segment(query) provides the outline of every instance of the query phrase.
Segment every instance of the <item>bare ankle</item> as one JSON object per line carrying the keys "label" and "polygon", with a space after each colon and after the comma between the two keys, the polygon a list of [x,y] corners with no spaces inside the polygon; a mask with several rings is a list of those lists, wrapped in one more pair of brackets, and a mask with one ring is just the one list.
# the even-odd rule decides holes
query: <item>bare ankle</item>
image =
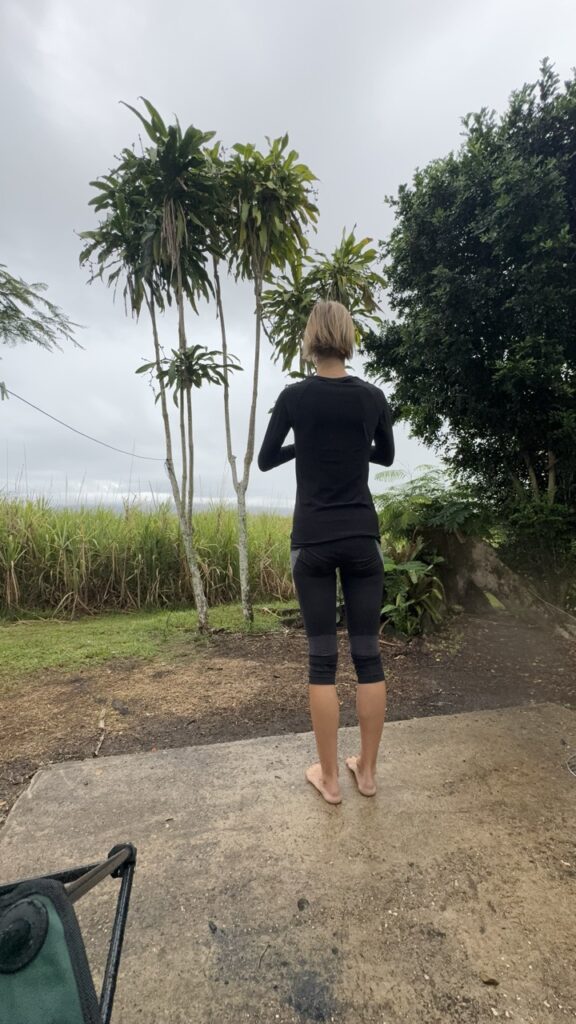
{"label": "bare ankle", "polygon": [[337,790],[339,787],[339,779],[338,774],[333,774],[329,775],[323,772],[322,777],[324,785],[329,789],[333,789]]}
{"label": "bare ankle", "polygon": [[357,760],[358,768],[361,774],[366,776],[369,778],[373,778],[375,774],[376,770],[376,764],[369,765],[362,757],[362,755],[360,755]]}

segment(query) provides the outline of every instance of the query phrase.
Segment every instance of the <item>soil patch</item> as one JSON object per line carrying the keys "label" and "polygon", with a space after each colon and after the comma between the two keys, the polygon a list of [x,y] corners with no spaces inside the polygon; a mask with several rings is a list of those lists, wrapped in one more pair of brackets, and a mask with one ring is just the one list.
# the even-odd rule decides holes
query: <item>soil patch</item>
{"label": "soil patch", "polygon": [[[306,680],[307,640],[300,629],[288,629],[284,632],[258,635],[215,634],[201,644],[180,645],[161,658],[148,662],[120,660],[66,674],[52,670],[21,681],[17,688],[0,699],[0,823],[37,768],[51,762],[121,753],[210,743],[310,730]],[[552,701],[576,708],[576,646],[546,624],[529,624],[502,613],[486,617],[465,615],[453,620],[437,635],[409,642],[396,639],[384,640],[382,648],[389,689],[388,720],[394,720]],[[355,679],[347,648],[346,635],[341,633],[339,685],[342,725],[355,725]]]}

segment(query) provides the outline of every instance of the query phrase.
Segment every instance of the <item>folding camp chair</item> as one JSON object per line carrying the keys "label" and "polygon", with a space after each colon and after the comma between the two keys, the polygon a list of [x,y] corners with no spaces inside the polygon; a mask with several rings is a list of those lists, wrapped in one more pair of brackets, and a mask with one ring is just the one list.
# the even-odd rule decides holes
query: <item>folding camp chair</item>
{"label": "folding camp chair", "polygon": [[[0,887],[0,1024],[109,1024],[111,1016],[136,860],[136,848],[129,843],[113,847],[104,862]],[[79,925],[72,905],[109,875],[121,880],[100,1000],[97,997]]]}

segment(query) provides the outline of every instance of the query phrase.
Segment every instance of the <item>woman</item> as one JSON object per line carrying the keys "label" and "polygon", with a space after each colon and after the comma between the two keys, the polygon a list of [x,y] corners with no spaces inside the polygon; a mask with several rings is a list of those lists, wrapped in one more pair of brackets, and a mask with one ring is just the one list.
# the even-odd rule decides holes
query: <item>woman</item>
{"label": "woman", "polygon": [[[386,691],[378,638],[383,589],[383,569],[378,520],[368,486],[369,462],[390,466],[395,454],[389,406],[380,388],[347,374],[345,363],[353,354],[355,331],[351,315],[339,302],[320,302],[314,307],[305,330],[303,352],[306,360],[315,364],[316,374],[285,388],[276,402],[257,462],[263,472],[296,458],[297,491],[291,539],[292,571],[309,643],[309,690],[311,715],[320,762],[307,769],[306,778],[330,804],[341,803],[337,757],[339,706],[335,685],[337,662],[336,611],[336,569],[340,570],[351,652],[358,679],[357,708],[361,738],[360,754],[345,761],[364,796],[374,796],[376,763],[386,708]],[[294,431],[295,444],[282,446],[290,428]]]}

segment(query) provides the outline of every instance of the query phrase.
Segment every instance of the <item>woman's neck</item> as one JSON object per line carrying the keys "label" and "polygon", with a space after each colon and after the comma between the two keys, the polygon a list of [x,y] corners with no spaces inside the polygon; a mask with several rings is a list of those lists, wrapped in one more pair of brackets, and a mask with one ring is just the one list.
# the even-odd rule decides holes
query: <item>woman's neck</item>
{"label": "woman's neck", "polygon": [[316,363],[316,371],[317,375],[323,377],[336,378],[347,377],[346,368],[344,362],[337,358],[328,358],[326,359],[318,359]]}

